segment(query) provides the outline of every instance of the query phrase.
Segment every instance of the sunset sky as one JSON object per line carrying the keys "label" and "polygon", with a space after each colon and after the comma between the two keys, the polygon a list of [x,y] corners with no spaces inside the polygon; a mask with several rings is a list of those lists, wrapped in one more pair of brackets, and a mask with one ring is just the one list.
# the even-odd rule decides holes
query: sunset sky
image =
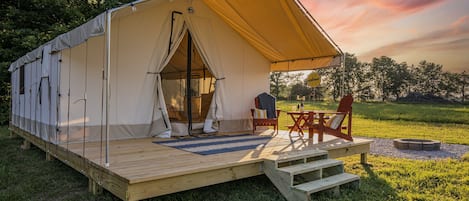
{"label": "sunset sky", "polygon": [[469,71],[469,0],[302,0],[302,2],[312,15],[344,52],[354,53],[362,61],[370,62],[373,57],[388,56],[399,62],[405,62],[409,64],[417,64],[424,59],[444,66],[443,70],[455,72]]}

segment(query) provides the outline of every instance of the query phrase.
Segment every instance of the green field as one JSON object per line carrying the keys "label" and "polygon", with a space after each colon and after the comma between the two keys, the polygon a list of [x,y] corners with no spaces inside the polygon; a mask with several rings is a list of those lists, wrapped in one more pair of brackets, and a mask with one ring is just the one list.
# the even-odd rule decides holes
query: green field
{"label": "green field", "polygon": [[[469,107],[462,105],[439,105],[417,104],[376,103],[353,103],[353,110],[352,135],[357,136],[388,138],[415,138],[439,140],[445,143],[469,145]],[[335,110],[337,107],[337,103],[318,102],[314,103],[305,103],[305,110]],[[293,121],[285,112],[283,112],[279,118],[280,129],[286,129],[286,125],[291,125]],[[296,107],[297,102],[278,101],[278,105],[281,111],[289,111]]]}
{"label": "green field", "polygon": [[[317,195],[318,200],[450,200],[469,200],[469,153],[464,160],[451,159],[423,161],[376,156],[369,156],[367,166],[360,165],[358,156],[342,158],[345,162],[346,171],[361,176],[361,186],[359,190],[343,190],[339,198],[324,194]],[[0,200],[16,201],[14,200],[82,200],[86,201],[99,200],[118,200],[114,196],[106,192],[101,195],[95,196],[88,193],[88,182],[87,178],[58,161],[46,161],[44,153],[38,149],[23,150],[19,148],[22,140],[18,138],[9,139],[7,127],[0,127]],[[469,144],[469,108],[462,106],[447,105],[391,104],[369,103],[356,103],[354,107],[353,134],[361,136],[393,138],[400,137],[416,137],[437,139],[448,143]],[[251,178],[187,191],[151,199],[155,201],[220,201],[224,200],[237,201],[254,201],[263,200],[280,201],[284,199],[281,195],[264,175]],[[335,109],[337,105],[325,103],[306,104],[306,109]],[[279,102],[280,108],[285,111],[291,110],[297,103]],[[281,129],[291,121],[286,114],[281,114]]]}

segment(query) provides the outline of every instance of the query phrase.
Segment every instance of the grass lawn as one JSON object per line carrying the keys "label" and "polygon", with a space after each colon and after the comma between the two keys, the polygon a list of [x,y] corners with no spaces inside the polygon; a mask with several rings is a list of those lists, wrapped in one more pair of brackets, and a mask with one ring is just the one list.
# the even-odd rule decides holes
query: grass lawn
{"label": "grass lawn", "polygon": [[[361,176],[361,186],[359,190],[344,189],[339,198],[330,197],[326,194],[320,194],[317,200],[469,200],[469,156],[467,153],[464,160],[456,160],[452,159],[442,160],[421,161],[377,156],[368,156],[369,166],[361,166],[358,156],[342,158],[345,162],[346,171]],[[34,147],[29,150],[21,150],[19,147],[22,141],[20,138],[9,139],[7,127],[0,127],[0,200],[81,200],[87,201],[98,200],[118,200],[109,193],[95,196],[88,193],[88,179],[59,161],[45,161],[45,153]],[[435,106],[427,105],[381,104],[358,103],[354,105],[353,134],[363,136],[392,138],[401,137],[417,137],[437,139],[448,143],[469,144],[469,109],[462,106],[441,105]],[[151,199],[155,201],[217,201],[228,200],[232,201],[285,200],[265,175],[192,190]],[[306,109],[335,109],[337,105],[324,103],[306,104]],[[280,102],[279,106],[285,111],[290,110],[294,103]],[[281,115],[281,125],[288,125],[290,120],[285,113]],[[420,113],[421,109],[425,114]]]}
{"label": "grass lawn", "polygon": [[[353,116],[352,135],[357,136],[388,138],[415,138],[439,140],[445,143],[469,145],[469,107],[462,105],[448,105],[410,104],[382,103],[353,103]],[[314,103],[305,103],[305,110],[336,110],[338,103],[316,102]],[[294,124],[290,116],[283,112],[279,118],[280,129],[286,129],[286,125]],[[282,111],[289,111],[296,107],[297,102],[278,101],[278,106]]]}

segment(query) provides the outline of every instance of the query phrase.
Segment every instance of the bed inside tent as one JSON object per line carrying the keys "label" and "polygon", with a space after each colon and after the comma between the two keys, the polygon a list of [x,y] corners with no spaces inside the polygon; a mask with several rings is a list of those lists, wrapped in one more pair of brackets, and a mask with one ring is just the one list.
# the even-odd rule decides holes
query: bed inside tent
{"label": "bed inside tent", "polygon": [[203,132],[204,124],[207,117],[214,93],[215,78],[203,60],[192,39],[189,32],[186,32],[185,36],[171,59],[161,73],[162,81],[162,87],[169,118],[172,129],[172,135],[177,136]]}

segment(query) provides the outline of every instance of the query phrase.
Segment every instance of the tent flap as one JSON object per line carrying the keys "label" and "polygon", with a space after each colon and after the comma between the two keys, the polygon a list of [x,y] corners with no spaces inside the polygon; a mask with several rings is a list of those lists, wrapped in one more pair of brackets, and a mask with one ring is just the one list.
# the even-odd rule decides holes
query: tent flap
{"label": "tent flap", "polygon": [[[269,60],[273,63],[271,67],[271,71],[281,71],[308,70],[322,67],[331,66],[335,56],[341,55],[340,52],[320,30],[313,21],[311,17],[305,12],[299,2],[295,1],[277,0],[260,0],[256,1],[248,0],[204,0],[204,2],[228,24]],[[286,61],[303,60],[303,58],[311,58],[313,62],[301,62],[301,65],[284,65],[282,61]],[[296,61],[292,63],[300,63]]]}

